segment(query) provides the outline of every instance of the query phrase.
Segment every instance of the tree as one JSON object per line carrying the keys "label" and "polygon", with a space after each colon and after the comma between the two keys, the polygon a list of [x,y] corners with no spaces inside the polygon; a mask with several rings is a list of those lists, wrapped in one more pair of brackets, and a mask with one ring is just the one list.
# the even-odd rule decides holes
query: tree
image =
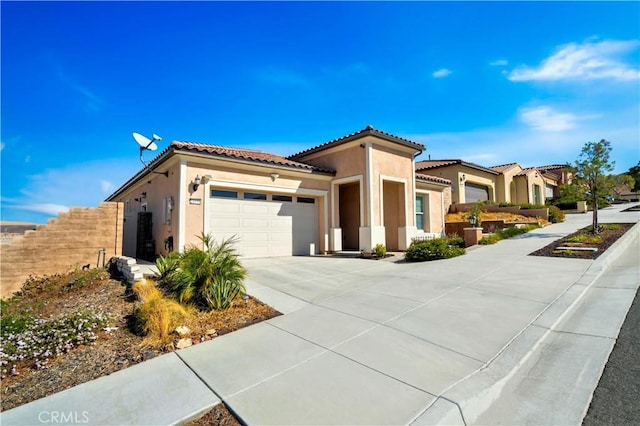
{"label": "tree", "polygon": [[610,196],[615,186],[615,180],[608,173],[612,172],[614,168],[615,162],[610,161],[610,153],[612,149],[610,142],[603,139],[599,142],[588,142],[584,145],[578,158],[575,162],[575,173],[573,181],[576,185],[585,191],[591,203],[593,211],[592,228],[592,233],[597,234],[599,230],[598,225],[598,198],[602,198]]}
{"label": "tree", "polygon": [[624,173],[627,175],[633,178],[633,179],[635,183],[633,187],[633,191],[640,191],[640,160],[637,165],[630,168],[627,173]]}

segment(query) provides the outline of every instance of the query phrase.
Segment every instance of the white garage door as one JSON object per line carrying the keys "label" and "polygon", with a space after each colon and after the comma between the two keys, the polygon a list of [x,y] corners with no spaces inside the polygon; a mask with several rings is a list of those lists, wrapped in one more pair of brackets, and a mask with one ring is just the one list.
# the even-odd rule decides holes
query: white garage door
{"label": "white garage door", "polygon": [[318,247],[318,223],[317,204],[314,198],[284,195],[212,189],[208,202],[208,215],[209,231],[217,242],[235,235],[238,237],[237,248],[241,256],[249,258],[316,254]]}

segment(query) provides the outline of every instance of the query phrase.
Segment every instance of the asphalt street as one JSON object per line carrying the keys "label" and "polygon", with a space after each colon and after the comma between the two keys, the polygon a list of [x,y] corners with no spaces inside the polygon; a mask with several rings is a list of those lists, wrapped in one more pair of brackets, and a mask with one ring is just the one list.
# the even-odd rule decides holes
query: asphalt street
{"label": "asphalt street", "polygon": [[620,333],[598,385],[594,393],[590,407],[583,421],[584,426],[617,425],[640,424],[640,292],[637,292],[632,305],[628,312]]}

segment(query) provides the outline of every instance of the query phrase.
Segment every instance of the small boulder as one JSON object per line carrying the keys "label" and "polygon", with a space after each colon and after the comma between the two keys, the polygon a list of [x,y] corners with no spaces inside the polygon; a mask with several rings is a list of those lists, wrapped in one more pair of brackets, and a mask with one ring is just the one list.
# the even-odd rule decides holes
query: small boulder
{"label": "small boulder", "polygon": [[175,348],[177,349],[181,349],[186,348],[192,346],[192,339],[188,338],[184,338],[177,340],[175,343]]}
{"label": "small boulder", "polygon": [[206,335],[211,337],[215,336],[219,335],[218,334],[216,329],[207,329],[205,333]]}
{"label": "small boulder", "polygon": [[188,335],[191,331],[188,327],[183,325],[184,326],[180,326],[176,327],[175,331],[179,336],[183,336]]}

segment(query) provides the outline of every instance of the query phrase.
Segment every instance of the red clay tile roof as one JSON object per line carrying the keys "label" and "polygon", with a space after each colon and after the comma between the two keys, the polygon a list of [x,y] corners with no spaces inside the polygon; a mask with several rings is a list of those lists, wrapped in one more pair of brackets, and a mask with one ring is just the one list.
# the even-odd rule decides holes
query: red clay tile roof
{"label": "red clay tile roof", "polygon": [[433,182],[446,185],[451,185],[452,182],[448,179],[443,178],[430,175],[420,174],[416,174],[416,179],[419,180]]}
{"label": "red clay tile roof", "polygon": [[516,162],[512,163],[511,163],[500,165],[489,167],[492,169],[500,173],[502,173],[512,167],[518,165],[518,163],[514,163]]}
{"label": "red clay tile roof", "polygon": [[499,172],[474,163],[467,162],[459,159],[451,159],[449,160],[429,160],[421,161],[416,163],[416,171],[419,172],[423,170],[427,170],[439,168],[457,164],[476,169],[492,174],[499,174]]}
{"label": "red clay tile roof", "polygon": [[569,167],[569,165],[565,164],[557,164],[555,165],[537,166],[536,168],[540,170],[550,170],[563,169]]}
{"label": "red clay tile roof", "polygon": [[524,176],[528,174],[533,171],[539,172],[537,171],[539,170],[535,167],[530,167],[524,169],[520,172],[514,175],[515,176]]}
{"label": "red clay tile roof", "polygon": [[326,168],[322,168],[291,160],[285,157],[261,151],[239,148],[179,141],[173,141],[170,146],[177,151],[194,151],[216,157],[224,157],[250,161],[261,163],[266,163],[295,168],[327,173],[335,174],[335,171]]}
{"label": "red clay tile roof", "polygon": [[364,136],[371,135],[412,148],[418,151],[422,152],[425,148],[423,144],[403,138],[384,132],[375,129],[370,125],[364,129],[359,131],[305,150],[292,155],[286,158],[293,159],[298,159],[309,154],[327,149],[339,145],[346,143]]}

